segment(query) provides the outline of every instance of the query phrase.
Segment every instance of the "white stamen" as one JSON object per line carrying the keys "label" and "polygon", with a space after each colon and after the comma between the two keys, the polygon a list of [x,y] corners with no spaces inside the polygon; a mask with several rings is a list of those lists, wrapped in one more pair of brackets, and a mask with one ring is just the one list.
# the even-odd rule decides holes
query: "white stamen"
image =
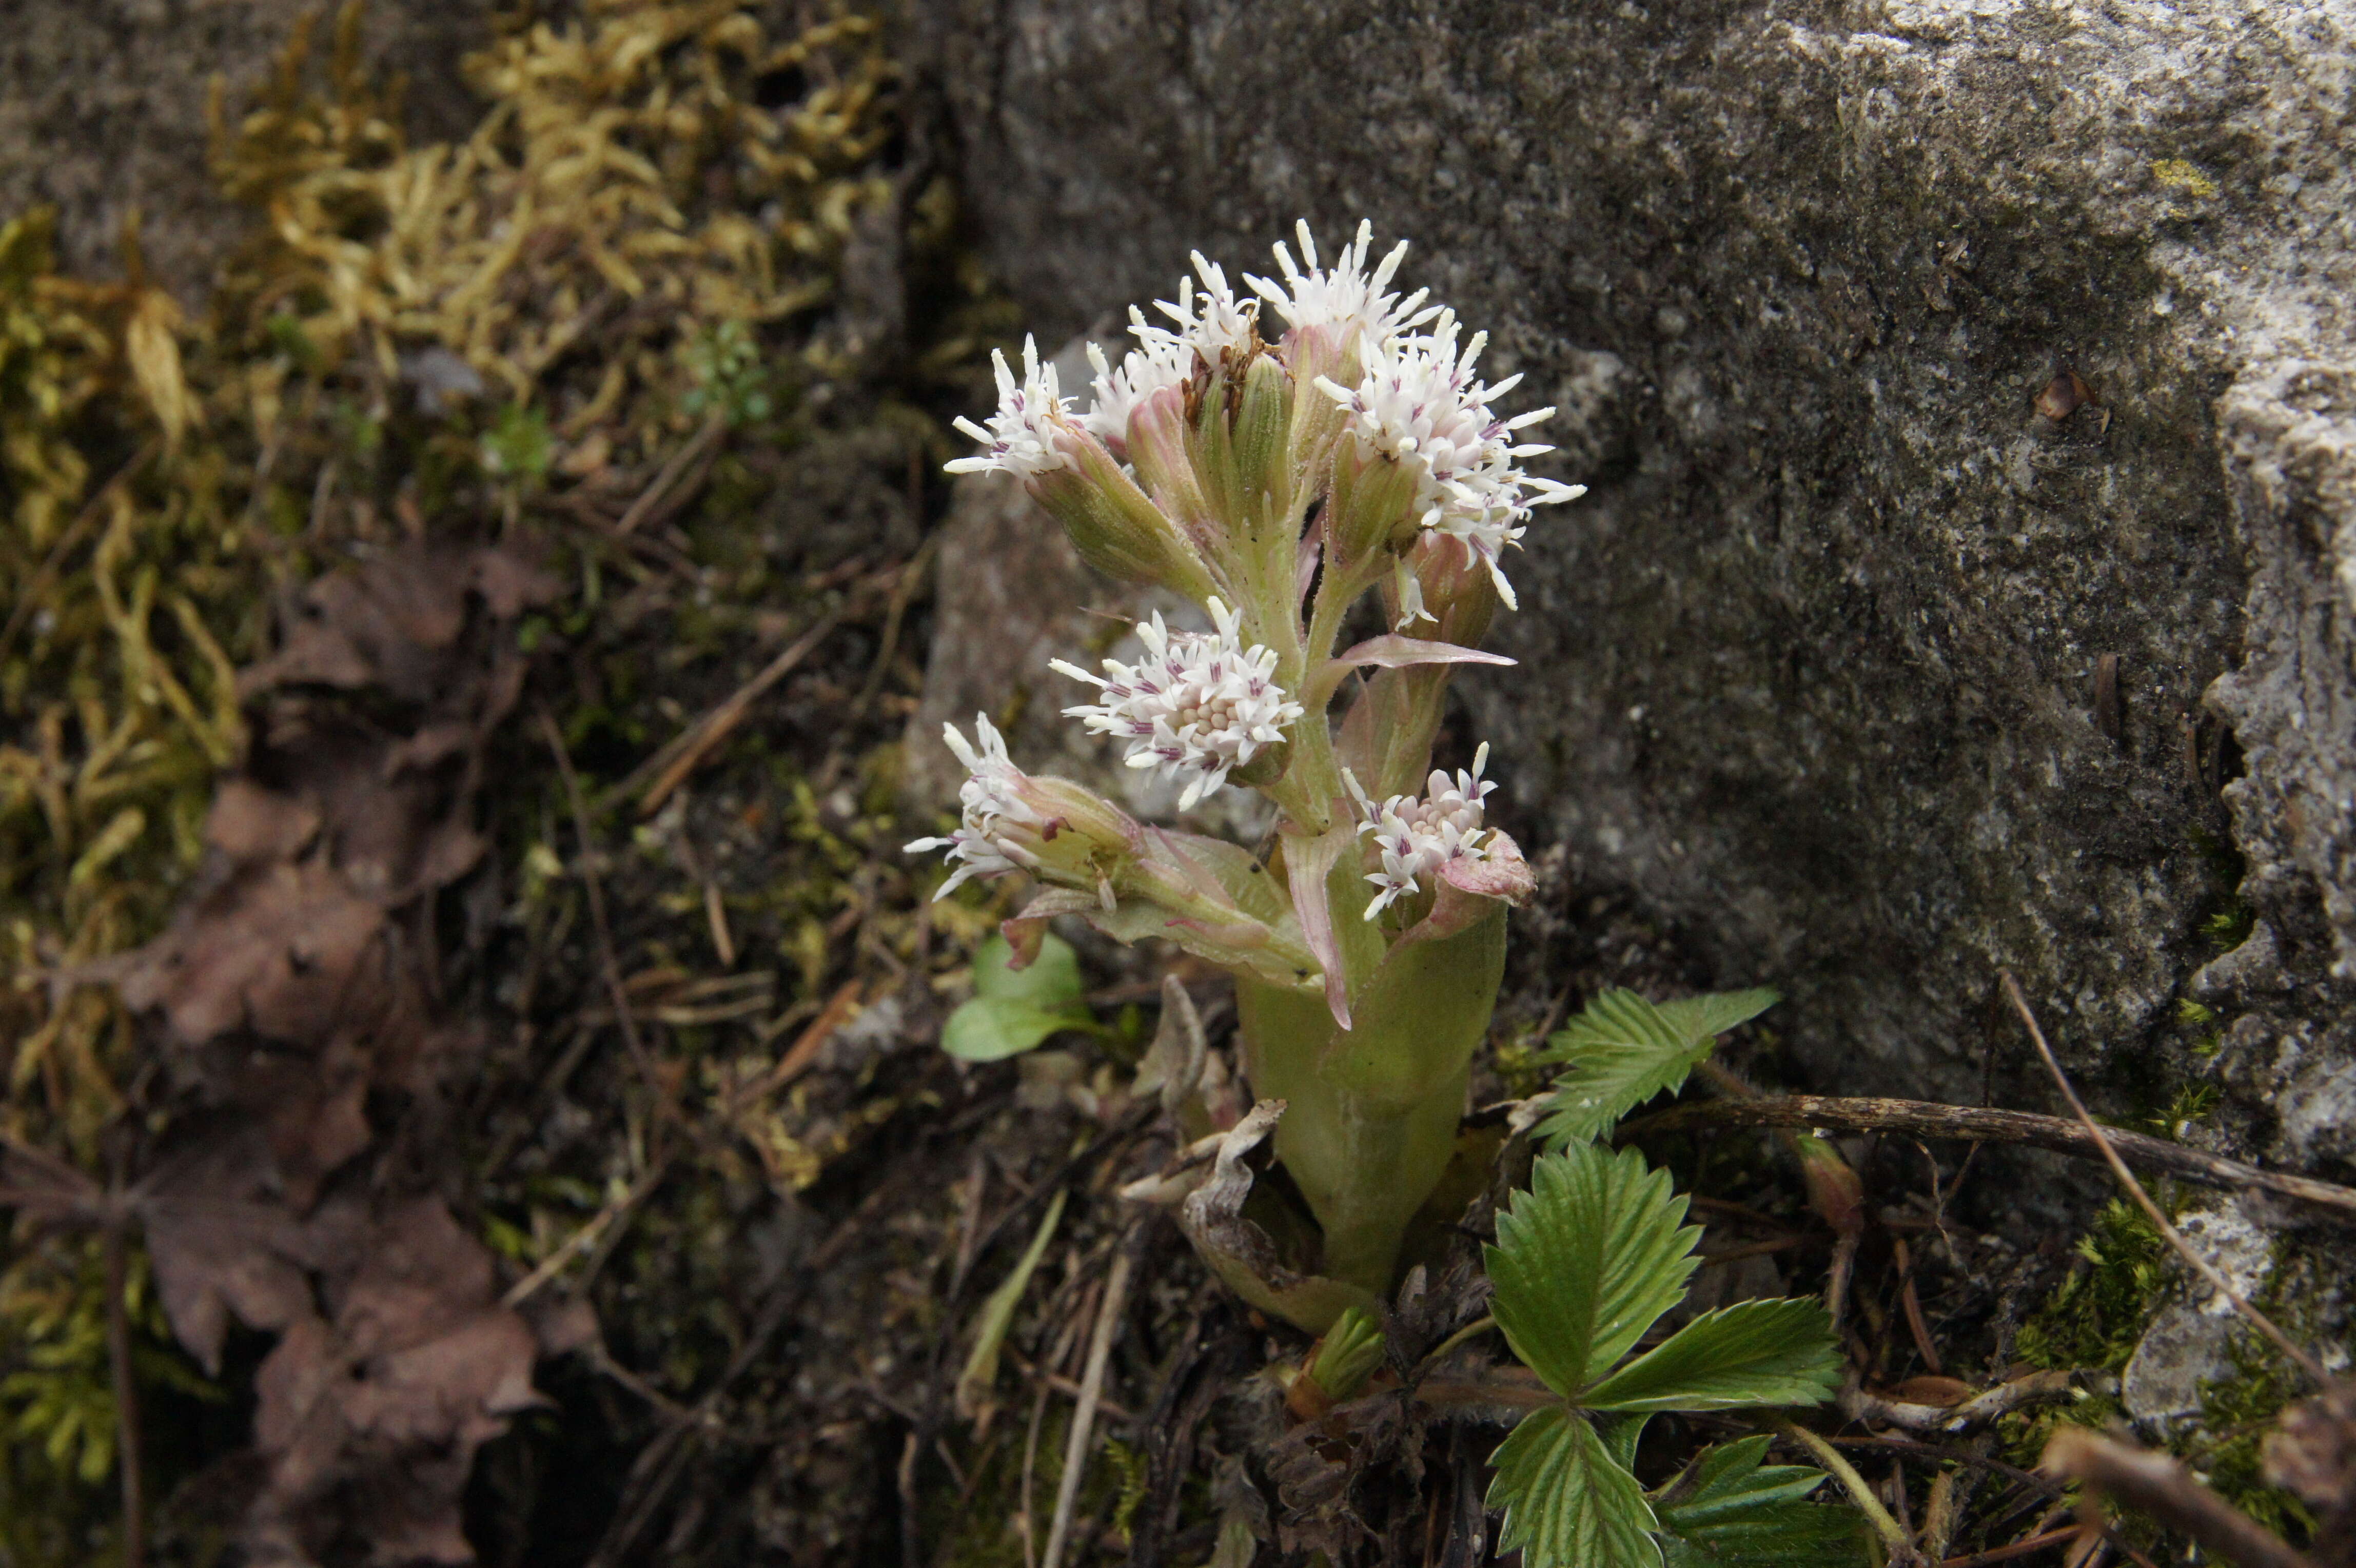
{"label": "white stamen", "polygon": [[1223,786],[1231,768],[1248,763],[1260,747],[1281,742],[1283,728],[1301,717],[1304,709],[1271,679],[1279,655],[1261,645],[1242,646],[1237,613],[1215,597],[1207,602],[1217,630],[1208,633],[1169,633],[1159,613],[1136,628],[1148,656],[1133,666],[1107,658],[1101,677],[1064,660],[1052,661],[1057,671],[1099,687],[1103,702],[1069,707],[1064,713],[1085,720],[1089,730],[1127,739],[1126,763],[1136,768],[1160,768],[1172,779],[1185,784],[1178,806],[1184,811]]}
{"label": "white stamen", "polygon": [[1024,378],[1018,386],[1001,351],[993,349],[992,357],[1001,403],[985,428],[959,415],[955,427],[989,448],[981,454],[948,462],[944,468],[954,473],[1003,470],[1022,478],[1077,464],[1058,444],[1058,434],[1077,427],[1067,400],[1060,395],[1056,371],[1052,363],[1041,364],[1033,339],[1026,336],[1023,352]]}
{"label": "white stamen", "polygon": [[1426,797],[1392,796],[1377,810],[1365,795],[1353,776],[1344,778],[1365,817],[1360,832],[1374,831],[1383,870],[1365,877],[1380,890],[1366,908],[1365,918],[1372,921],[1395,902],[1420,890],[1422,877],[1434,875],[1452,860],[1486,860],[1493,836],[1484,826],[1483,801],[1497,785],[1482,779],[1489,748],[1485,742],[1478,749],[1471,770],[1459,770],[1452,784],[1445,773],[1435,768],[1429,776]]}

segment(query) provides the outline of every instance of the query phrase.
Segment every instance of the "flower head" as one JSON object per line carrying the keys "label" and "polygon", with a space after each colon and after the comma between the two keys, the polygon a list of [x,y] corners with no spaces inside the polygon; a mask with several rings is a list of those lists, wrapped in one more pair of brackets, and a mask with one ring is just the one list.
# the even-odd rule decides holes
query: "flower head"
{"label": "flower head", "polygon": [[1206,603],[1217,629],[1209,633],[1168,632],[1159,613],[1136,628],[1148,656],[1134,666],[1106,659],[1101,677],[1058,660],[1053,669],[1099,687],[1103,702],[1066,708],[1066,714],[1083,718],[1091,731],[1128,738],[1127,765],[1138,768],[1161,768],[1167,778],[1185,783],[1179,804],[1183,811],[1223,786],[1231,768],[1248,764],[1260,748],[1282,742],[1282,729],[1301,716],[1304,709],[1271,679],[1279,655],[1261,645],[1242,646],[1237,614],[1215,596]]}
{"label": "flower head", "polygon": [[1471,770],[1458,770],[1453,782],[1440,769],[1430,773],[1426,797],[1392,796],[1378,808],[1362,793],[1354,777],[1344,775],[1365,819],[1359,831],[1373,830],[1383,869],[1365,877],[1379,889],[1365,915],[1371,921],[1397,900],[1419,892],[1422,876],[1434,875],[1451,861],[1487,859],[1494,834],[1484,827],[1483,801],[1497,785],[1481,779],[1489,749],[1485,743],[1479,746]]}
{"label": "flower head", "polygon": [[1365,269],[1373,234],[1370,221],[1362,220],[1353,242],[1343,246],[1330,271],[1321,267],[1313,238],[1304,219],[1295,226],[1301,254],[1300,266],[1281,241],[1272,248],[1283,275],[1283,283],[1246,274],[1246,281],[1293,329],[1333,326],[1345,349],[1364,338],[1380,346],[1439,316],[1439,307],[1423,307],[1429,290],[1419,290],[1405,297],[1382,292],[1396,273],[1409,245],[1402,240],[1369,272]]}
{"label": "flower head", "polygon": [[1010,830],[1018,825],[1037,826],[1041,817],[1023,800],[1018,789],[1026,777],[1009,758],[1003,737],[985,714],[976,714],[978,747],[969,742],[953,724],[944,725],[943,738],[969,773],[960,790],[962,823],[947,837],[928,837],[910,842],[903,847],[908,854],[944,848],[956,871],[935,895],[943,898],[968,879],[994,876],[1037,865],[1037,858]]}
{"label": "flower head", "polygon": [[1575,499],[1584,489],[1526,474],[1515,459],[1553,450],[1547,445],[1515,443],[1514,432],[1553,414],[1551,407],[1505,419],[1494,413],[1491,404],[1520,382],[1518,373],[1492,385],[1475,381],[1473,368],[1487,334],[1476,333],[1459,354],[1455,317],[1443,309],[1432,332],[1382,345],[1368,339],[1362,348],[1365,372],[1355,390],[1321,377],[1318,387],[1342,405],[1362,457],[1396,461],[1416,473],[1420,526],[1461,538],[1487,567],[1505,604],[1516,605],[1498,559],[1505,548],[1517,542],[1532,507]]}
{"label": "flower head", "polygon": [[1103,349],[1091,341],[1086,349],[1095,372],[1092,406],[1081,423],[1117,452],[1125,451],[1131,415],[1139,404],[1164,387],[1182,386],[1192,373],[1192,353],[1178,337],[1163,332],[1159,339],[1128,351],[1118,369],[1110,365]]}
{"label": "flower head", "polygon": [[955,422],[957,428],[989,448],[984,453],[946,463],[946,470],[956,473],[1003,470],[1023,479],[1076,464],[1061,437],[1079,425],[1070,412],[1070,400],[1060,396],[1057,373],[1052,363],[1041,364],[1033,339],[1027,335],[1023,349],[1024,377],[1018,385],[1001,351],[993,349],[992,358],[1001,404],[986,428],[960,416]]}
{"label": "flower head", "polygon": [[1003,738],[985,714],[976,714],[977,745],[969,744],[954,725],[944,725],[944,739],[969,773],[960,790],[963,821],[950,834],[911,841],[903,847],[911,854],[943,848],[956,871],[935,896],[945,897],[967,881],[1023,869],[1046,883],[1093,891],[1105,909],[1115,907],[1115,885],[1125,878],[1143,842],[1134,821],[1080,785],[1058,778],[1030,776],[1011,762]]}
{"label": "flower head", "polygon": [[1176,330],[1153,325],[1133,306],[1130,312],[1131,333],[1148,351],[1171,355],[1186,374],[1192,372],[1196,353],[1212,367],[1219,364],[1223,349],[1244,350],[1257,341],[1258,299],[1238,296],[1226,281],[1223,270],[1196,251],[1190,257],[1204,287],[1198,296],[1193,278],[1182,278],[1178,301],[1155,301],[1155,307],[1176,325]]}

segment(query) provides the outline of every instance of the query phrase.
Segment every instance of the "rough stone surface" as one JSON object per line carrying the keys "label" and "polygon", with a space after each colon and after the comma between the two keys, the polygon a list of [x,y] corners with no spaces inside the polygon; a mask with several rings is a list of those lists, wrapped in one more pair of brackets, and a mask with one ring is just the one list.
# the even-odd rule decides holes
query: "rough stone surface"
{"label": "rough stone surface", "polygon": [[[217,75],[227,83],[231,111],[284,48],[299,17],[323,7],[305,0],[22,0],[5,8],[5,43],[0,45],[0,214],[46,203],[59,208],[60,256],[68,270],[92,277],[118,273],[123,220],[135,209],[143,222],[143,248],[155,275],[191,303],[209,284],[213,259],[247,219],[216,197],[207,170],[209,92]],[[406,73],[412,132],[426,138],[464,134],[478,112],[459,77],[459,59],[486,40],[492,0],[378,0],[369,7],[362,37],[370,65]],[[315,37],[323,53],[331,29],[324,22]]]}
{"label": "rough stone surface", "polygon": [[[2119,1400],[2127,1412],[2139,1420],[2158,1421],[2199,1412],[2209,1387],[2232,1376],[2231,1341],[2237,1321],[2234,1305],[2178,1264],[2179,1294],[2159,1310],[2122,1374]],[[2273,1247],[2268,1236],[2229,1202],[2182,1217],[2179,1227],[2187,1240],[2245,1301],[2258,1298],[2274,1271]]]}
{"label": "rough stone surface", "polygon": [[[1628,889],[1690,934],[1727,983],[1772,982],[1794,996],[1783,1024],[1821,1082],[1976,1100],[1990,1049],[2000,1098],[2047,1103],[2018,1032],[1991,1009],[1997,967],[2015,968],[2075,1065],[2119,1087],[2206,1069],[2174,1012],[2189,976],[2218,950],[2199,927],[2233,897],[2236,873],[2196,841],[2231,831],[2265,950],[2208,972],[2243,1145],[2299,1162],[2345,1163],[2347,1121],[2276,1114],[2344,1079],[2346,974],[2356,950],[2356,376],[2351,81],[2356,13],[2346,2],[1709,4],[1471,0],[1409,7],[1365,0],[926,0],[916,7],[985,245],[1049,344],[1131,300],[1169,294],[1188,248],[1258,270],[1298,214],[1336,237],[1361,214],[1418,243],[1406,274],[1494,332],[1487,372],[1523,371],[1586,501],[1543,513],[1514,570],[1525,607],[1492,639],[1528,672],[1462,682],[1476,730],[1495,742],[1525,845],[1565,844],[1578,885]],[[2072,371],[2092,399],[2055,419],[2036,400]],[[2104,658],[2116,657],[2118,706],[2097,702]]]}

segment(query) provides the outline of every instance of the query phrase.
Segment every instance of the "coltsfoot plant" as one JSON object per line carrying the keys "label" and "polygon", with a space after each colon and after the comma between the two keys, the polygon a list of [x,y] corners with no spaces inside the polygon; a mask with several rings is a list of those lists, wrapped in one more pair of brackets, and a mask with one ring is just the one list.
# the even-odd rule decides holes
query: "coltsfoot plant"
{"label": "coltsfoot plant", "polygon": [[[949,467],[1012,473],[1065,526],[1083,557],[1115,577],[1171,588],[1202,607],[1205,629],[1172,630],[1159,615],[1137,628],[1141,659],[1057,667],[1092,698],[1066,710],[1179,786],[1182,811],[1226,787],[1255,788],[1277,808],[1275,847],[1265,859],[1232,843],[1144,824],[1077,783],[1023,773],[985,714],[970,741],[952,726],[946,738],[969,770],[958,829],[909,847],[944,849],[956,870],[944,886],[1022,869],[1045,886],[1006,932],[1020,955],[1055,915],[1081,914],[1116,939],[1166,938],[1236,974],[1247,1072],[1258,1096],[1285,1102],[1275,1146],[1315,1223],[1313,1283],[1280,1283],[1198,1232],[1196,1244],[1256,1302],[1322,1331],[1344,1307],[1387,1289],[1406,1228],[1452,1156],[1471,1053],[1485,1034],[1504,962],[1505,908],[1527,896],[1532,879],[1512,838],[1484,822],[1486,747],[1452,778],[1430,768],[1448,678],[1458,664],[1510,664],[1476,646],[1511,590],[1502,562],[1537,505],[1572,499],[1580,489],[1526,474],[1515,433],[1552,410],[1505,417],[1494,407],[1519,378],[1484,384],[1473,370],[1485,340],[1418,293],[1388,292],[1406,246],[1372,262],[1368,226],[1325,267],[1304,223],[1299,260],[1279,244],[1281,279],[1250,278],[1242,295],[1200,254],[1158,326],[1132,310],[1134,345],[1117,365],[1092,345],[1093,402],[1081,413],[1027,342],[1021,379],[999,359],[1000,407],[987,426],[962,424],[987,450]],[[1388,631],[1344,650],[1336,646],[1353,605],[1378,593]],[[1274,344],[1260,334],[1263,305],[1286,326]]]}
{"label": "coltsfoot plant", "polygon": [[[1143,822],[1079,783],[1023,772],[986,715],[945,738],[969,770],[958,828],[907,847],[947,852],[945,895],[969,879],[1027,872],[1041,891],[1003,929],[1016,968],[1038,953],[1049,919],[1078,915],[1121,941],[1161,936],[1235,975],[1245,1069],[1258,1104],[1208,1138],[1191,1169],[1135,1194],[1171,1203],[1197,1251],[1241,1295],[1312,1330],[1365,1337],[1415,1219],[1455,1156],[1471,1056],[1486,1033],[1504,967],[1506,911],[1533,887],[1519,847],[1485,820],[1487,746],[1452,776],[1430,766],[1447,682],[1458,666],[1513,663],[1478,647],[1498,608],[1515,607],[1504,563],[1537,508],[1582,493],[1520,466],[1547,449],[1515,435],[1553,411],[1499,412],[1517,376],[1485,384],[1475,374],[1485,335],[1462,339],[1452,311],[1389,289],[1407,246],[1373,262],[1368,225],[1325,266],[1304,223],[1274,279],[1248,276],[1242,295],[1200,253],[1158,325],[1132,308],[1132,346],[1118,363],[1091,344],[1092,401],[1080,411],[1027,342],[1020,378],[998,357],[999,408],[986,426],[959,423],[986,449],[948,467],[1014,475],[1099,570],[1178,593],[1202,609],[1199,629],[1138,624],[1141,658],[1056,666],[1085,699],[1064,710],[1177,786],[1181,812],[1226,787],[1258,790],[1277,814],[1268,853]],[[1796,1562],[1850,1534],[1855,1516],[1796,1500],[1823,1478],[1815,1470],[1760,1469],[1763,1438],[1716,1449],[1649,1498],[1631,1472],[1636,1433],[1649,1412],[1821,1401],[1837,1379],[1829,1323],[1812,1302],[1751,1303],[1700,1317],[1643,1355],[1637,1343],[1684,1294],[1696,1237],[1664,1175],[1587,1145],[1633,1104],[1680,1081],[1719,1034],[1773,1000],[1761,993],[1586,1018],[1561,1041],[1575,1069],[1554,1103],[1534,1187],[1504,1216],[1491,1257],[1500,1327],[1554,1395],[1499,1450],[1496,1502],[1531,1563],[1630,1564]],[[964,1036],[1001,1056],[1064,1026],[994,975]],[[1183,990],[1173,989],[1149,1075],[1170,1090],[1204,1065]],[[1246,1156],[1269,1135],[1307,1214],[1290,1224],[1279,1184],[1257,1195]],[[1355,604],[1377,595],[1384,631],[1338,647]]]}

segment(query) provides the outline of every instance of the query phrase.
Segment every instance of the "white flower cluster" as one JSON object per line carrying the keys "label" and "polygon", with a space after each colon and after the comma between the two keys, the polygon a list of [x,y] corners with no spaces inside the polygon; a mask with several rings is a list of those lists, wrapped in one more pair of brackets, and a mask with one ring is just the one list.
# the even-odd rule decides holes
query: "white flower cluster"
{"label": "white flower cluster", "polygon": [[944,468],[954,473],[1004,470],[1022,479],[1076,464],[1056,440],[1060,431],[1078,424],[1070,412],[1070,400],[1060,395],[1057,373],[1053,363],[1041,364],[1033,339],[1027,336],[1023,349],[1024,379],[1017,384],[1001,350],[992,352],[1000,404],[986,428],[961,416],[955,420],[956,427],[988,448],[981,454],[948,462]]}
{"label": "white flower cluster", "polygon": [[1369,274],[1365,269],[1372,241],[1372,222],[1362,220],[1353,242],[1343,247],[1330,273],[1321,268],[1314,242],[1305,220],[1295,225],[1305,272],[1297,265],[1286,245],[1280,242],[1272,248],[1285,279],[1281,285],[1267,278],[1246,274],[1247,282],[1294,329],[1335,326],[1346,339],[1343,347],[1355,347],[1362,338],[1379,348],[1441,314],[1438,306],[1423,306],[1430,291],[1421,289],[1408,296],[1383,293],[1410,247],[1405,240],[1394,247]]}
{"label": "white flower cluster", "polygon": [[1156,308],[1176,324],[1175,329],[1152,324],[1137,306],[1130,306],[1130,333],[1139,342],[1115,369],[1102,349],[1091,341],[1086,349],[1096,376],[1092,384],[1093,404],[1084,422],[1091,432],[1116,446],[1125,442],[1131,413],[1137,405],[1163,387],[1183,385],[1194,373],[1198,355],[1205,364],[1217,365],[1223,350],[1247,349],[1256,338],[1258,301],[1237,295],[1219,268],[1197,251],[1190,257],[1204,287],[1198,296],[1193,278],[1183,278],[1177,301],[1156,300]]}
{"label": "white flower cluster", "polygon": [[1119,368],[1110,365],[1102,348],[1092,341],[1087,345],[1087,357],[1096,372],[1092,384],[1092,404],[1083,422],[1087,429],[1119,451],[1125,447],[1131,416],[1137,407],[1162,388],[1183,385],[1192,372],[1192,349],[1171,335],[1162,334],[1162,338],[1129,351]]}
{"label": "white flower cluster", "polygon": [[1085,719],[1090,731],[1123,736],[1130,742],[1125,759],[1132,768],[1162,768],[1166,778],[1184,784],[1179,805],[1184,811],[1225,784],[1230,768],[1248,764],[1260,747],[1280,743],[1284,727],[1301,717],[1304,709],[1271,679],[1279,656],[1262,645],[1242,646],[1237,614],[1215,596],[1206,604],[1217,629],[1208,633],[1169,633],[1160,614],[1136,627],[1148,656],[1133,667],[1107,658],[1102,677],[1059,660],[1052,668],[1100,688],[1101,703],[1066,708],[1066,714]]}
{"label": "white flower cluster", "polygon": [[1430,773],[1426,797],[1392,796],[1378,808],[1364,794],[1354,777],[1344,776],[1366,819],[1360,832],[1374,831],[1383,870],[1365,878],[1380,889],[1365,914],[1371,922],[1394,902],[1419,891],[1420,878],[1456,860],[1486,860],[1494,835],[1483,827],[1483,801],[1497,786],[1481,779],[1489,748],[1484,742],[1478,749],[1471,770],[1459,770],[1453,782],[1439,768]]}
{"label": "white flower cluster", "polygon": [[[1087,349],[1094,371],[1093,404],[1083,421],[1090,431],[1115,446],[1125,441],[1131,413],[1139,403],[1162,387],[1183,385],[1194,372],[1197,360],[1216,365],[1223,350],[1248,348],[1258,329],[1258,301],[1237,295],[1220,268],[1197,252],[1190,257],[1203,287],[1198,296],[1194,278],[1182,278],[1178,300],[1154,302],[1176,328],[1155,325],[1132,306],[1130,332],[1138,341],[1117,368],[1094,342]],[[1299,263],[1281,241],[1272,248],[1284,279],[1282,283],[1246,273],[1245,281],[1293,329],[1333,327],[1355,348],[1361,338],[1379,346],[1434,318],[1440,310],[1422,306],[1428,290],[1405,296],[1384,291],[1409,247],[1403,240],[1368,273],[1372,225],[1363,220],[1353,242],[1344,246],[1330,272],[1321,266],[1312,233],[1304,220],[1295,227],[1302,258]]]}
{"label": "white flower cluster", "polygon": [[1034,866],[1038,859],[1003,830],[1006,823],[1040,825],[1042,819],[1016,792],[1025,777],[1012,762],[1002,736],[985,714],[976,714],[979,748],[969,744],[953,724],[944,725],[944,739],[970,775],[961,788],[962,824],[947,837],[928,837],[910,842],[903,847],[908,854],[944,848],[956,869],[934,897],[942,899],[968,880]]}
{"label": "white flower cluster", "polygon": [[1487,337],[1477,332],[1459,354],[1454,314],[1442,309],[1431,332],[1383,344],[1368,339],[1362,349],[1365,374],[1354,390],[1320,377],[1318,388],[1343,406],[1361,451],[1405,464],[1416,473],[1421,526],[1462,540],[1489,571],[1505,603],[1518,607],[1499,560],[1503,549],[1519,541],[1531,507],[1576,499],[1585,489],[1525,474],[1515,459],[1553,450],[1547,445],[1515,443],[1513,432],[1553,415],[1550,406],[1505,420],[1493,413],[1492,403],[1520,382],[1518,373],[1491,386],[1475,381],[1472,368]]}

